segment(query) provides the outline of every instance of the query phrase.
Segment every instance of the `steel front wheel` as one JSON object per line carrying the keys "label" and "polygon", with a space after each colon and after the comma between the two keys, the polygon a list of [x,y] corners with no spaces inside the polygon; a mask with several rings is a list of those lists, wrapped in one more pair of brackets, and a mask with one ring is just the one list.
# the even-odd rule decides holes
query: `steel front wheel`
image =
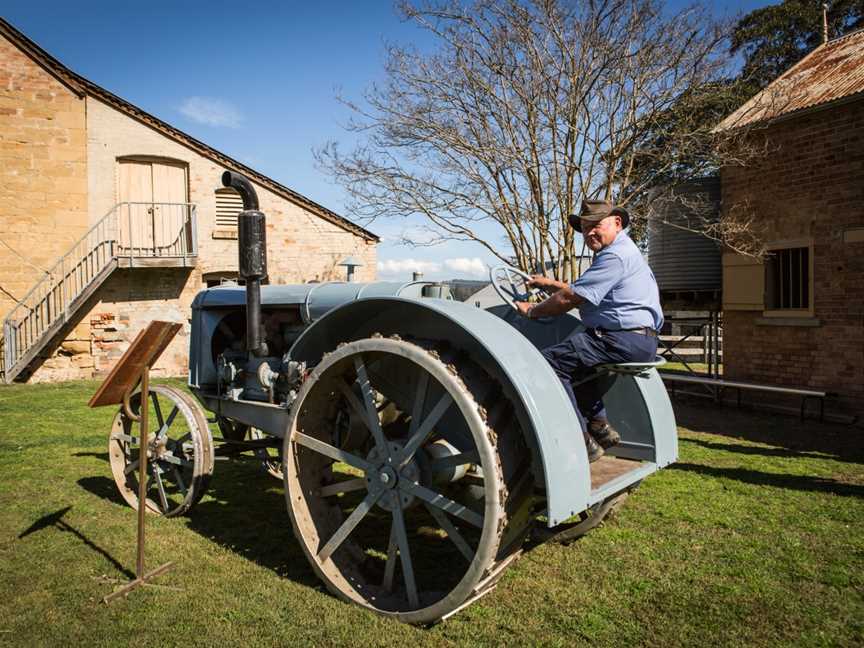
{"label": "steel front wheel", "polygon": [[[213,471],[214,458],[212,441],[206,418],[201,408],[191,396],[176,388],[164,385],[153,385],[149,391],[147,480],[146,485],[148,511],[170,517],[183,514],[198,502],[204,493]],[[138,509],[139,457],[139,427],[121,409],[115,417],[109,439],[109,459],[115,482],[121,494],[129,505]],[[137,416],[141,410],[141,392],[130,397],[130,408]]]}
{"label": "steel front wheel", "polygon": [[[504,567],[516,555],[529,525],[533,484],[528,456],[511,406],[497,385],[466,358],[402,340],[374,337],[350,343],[325,356],[306,381],[294,406],[284,445],[286,498],[294,530],[313,568],[332,592],[344,599],[410,623],[429,623],[442,619],[493,586]],[[365,424],[365,434],[339,435],[337,419],[346,406]]]}

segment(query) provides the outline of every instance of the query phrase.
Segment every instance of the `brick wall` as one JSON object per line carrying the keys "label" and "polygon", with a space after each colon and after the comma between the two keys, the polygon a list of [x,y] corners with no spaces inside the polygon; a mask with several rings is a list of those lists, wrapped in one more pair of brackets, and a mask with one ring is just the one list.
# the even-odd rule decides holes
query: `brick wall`
{"label": "brick wall", "polygon": [[21,299],[40,276],[86,229],[87,157],[85,127],[85,102],[0,35],[0,240],[0,318],[5,317],[15,304],[9,294]]}
{"label": "brick wall", "polygon": [[864,102],[859,101],[781,122],[767,130],[772,151],[756,164],[722,170],[722,199],[724,216],[746,201],[763,226],[765,241],[813,240],[813,314],[778,327],[759,310],[724,310],[724,371],[727,377],[779,385],[802,386],[837,391],[841,396],[836,408],[864,415],[864,242],[844,242],[844,231],[864,227]]}

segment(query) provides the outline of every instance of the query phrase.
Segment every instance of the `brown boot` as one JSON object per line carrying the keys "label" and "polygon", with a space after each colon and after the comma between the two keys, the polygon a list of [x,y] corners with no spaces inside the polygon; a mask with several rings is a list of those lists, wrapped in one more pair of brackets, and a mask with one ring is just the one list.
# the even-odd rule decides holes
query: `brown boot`
{"label": "brown boot", "polygon": [[605,453],[604,449],[598,444],[590,434],[585,434],[585,440],[589,463],[593,463],[603,456]]}
{"label": "brown boot", "polygon": [[606,419],[592,419],[589,424],[589,433],[603,449],[607,449],[620,443],[621,437],[617,430],[611,426]]}

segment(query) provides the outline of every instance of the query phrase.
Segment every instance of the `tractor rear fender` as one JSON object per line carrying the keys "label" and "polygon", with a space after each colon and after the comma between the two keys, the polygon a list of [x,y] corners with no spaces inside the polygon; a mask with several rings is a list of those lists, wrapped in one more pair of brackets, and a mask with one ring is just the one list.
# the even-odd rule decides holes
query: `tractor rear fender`
{"label": "tractor rear fender", "polygon": [[325,352],[335,349],[339,343],[368,337],[376,333],[445,342],[465,352],[502,386],[504,394],[513,402],[518,419],[532,453],[535,480],[546,489],[548,524],[553,525],[588,508],[591,488],[590,472],[579,420],[556,374],[531,342],[503,320],[481,309],[459,302],[439,300],[387,297],[362,299],[335,308],[315,322],[298,338],[289,353],[292,359],[316,365]]}

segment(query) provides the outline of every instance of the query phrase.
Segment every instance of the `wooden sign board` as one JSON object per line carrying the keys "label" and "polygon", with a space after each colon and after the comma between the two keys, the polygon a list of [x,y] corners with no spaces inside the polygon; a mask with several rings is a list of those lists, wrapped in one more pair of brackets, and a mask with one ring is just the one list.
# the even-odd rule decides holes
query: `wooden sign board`
{"label": "wooden sign board", "polygon": [[125,394],[134,388],[140,379],[145,368],[151,368],[167,347],[181,327],[180,323],[160,321],[152,321],[145,329],[141,331],[105,379],[88,403],[89,407],[96,407],[121,404]]}

